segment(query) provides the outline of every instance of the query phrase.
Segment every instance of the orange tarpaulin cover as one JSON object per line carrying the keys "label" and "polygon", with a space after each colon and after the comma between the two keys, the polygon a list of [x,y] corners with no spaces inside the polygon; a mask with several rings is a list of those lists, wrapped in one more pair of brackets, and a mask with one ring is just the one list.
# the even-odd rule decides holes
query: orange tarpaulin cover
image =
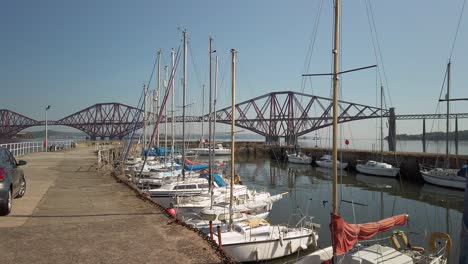
{"label": "orange tarpaulin cover", "polygon": [[332,214],[331,218],[330,229],[332,233],[334,255],[340,255],[346,253],[351,249],[358,240],[364,240],[369,239],[376,235],[377,233],[386,231],[395,226],[405,225],[407,221],[408,216],[407,214],[403,214],[391,217],[375,222],[360,224],[352,224],[345,222],[341,216]]}

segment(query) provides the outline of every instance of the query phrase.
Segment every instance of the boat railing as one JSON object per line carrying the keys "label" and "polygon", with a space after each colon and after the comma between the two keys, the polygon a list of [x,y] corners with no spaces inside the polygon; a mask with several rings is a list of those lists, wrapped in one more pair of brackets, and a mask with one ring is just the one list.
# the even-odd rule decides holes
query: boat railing
{"label": "boat railing", "polygon": [[438,168],[434,165],[426,164],[419,164],[420,170],[427,171],[432,170],[436,168]]}
{"label": "boat railing", "polygon": [[[314,217],[302,214],[303,213],[296,213],[294,214],[290,214],[288,220],[287,226],[290,227],[295,227],[295,228],[299,227],[303,227],[309,225]],[[298,221],[294,224],[293,225],[293,220],[296,219],[298,218],[296,217],[300,217]],[[310,223],[307,222],[311,221],[310,222]]]}

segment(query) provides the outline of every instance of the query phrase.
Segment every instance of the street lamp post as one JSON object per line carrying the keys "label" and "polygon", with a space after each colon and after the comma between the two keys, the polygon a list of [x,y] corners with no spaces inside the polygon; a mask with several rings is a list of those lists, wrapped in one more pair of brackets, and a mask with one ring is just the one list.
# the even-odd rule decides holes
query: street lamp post
{"label": "street lamp post", "polygon": [[48,105],[47,105],[45,109],[45,140],[44,144],[45,148],[45,152],[49,151],[48,150],[48,135],[47,118],[47,112],[50,108],[52,106]]}

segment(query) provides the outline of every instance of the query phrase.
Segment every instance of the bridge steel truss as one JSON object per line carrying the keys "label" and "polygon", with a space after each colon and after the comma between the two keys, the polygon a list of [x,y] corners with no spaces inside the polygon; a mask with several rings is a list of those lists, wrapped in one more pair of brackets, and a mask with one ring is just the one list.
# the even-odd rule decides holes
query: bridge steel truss
{"label": "bridge steel truss", "polygon": [[[447,115],[445,114],[412,114],[410,115],[396,115],[396,119],[399,120],[407,120],[426,119],[446,119]],[[451,113],[453,114],[449,114],[449,119],[454,119],[458,118],[459,119],[464,118],[462,119],[468,118],[468,113]]]}
{"label": "bridge steel truss", "polygon": [[96,104],[87,108],[56,121],[52,124],[59,125],[63,125],[72,127],[87,133],[92,139],[99,138],[122,138],[127,135],[130,134],[135,127],[135,119],[139,117],[136,129],[143,127],[143,114],[138,115],[141,110],[124,104],[116,103],[102,103],[100,104]]}
{"label": "bridge steel truss", "polygon": [[[295,142],[298,137],[319,129],[332,125],[332,99],[290,91],[284,91],[282,92],[273,92],[236,104],[236,126],[241,127],[266,137],[267,142],[271,142],[278,141],[280,137],[285,137],[286,141],[291,142]],[[376,118],[381,116],[381,111],[384,116],[388,116],[390,111],[375,107],[343,101],[339,101],[340,115],[337,122],[341,123],[372,118]],[[216,117],[218,123],[230,124],[232,115],[230,106],[216,111]],[[186,117],[186,122],[201,122],[202,120],[209,121],[209,114],[202,117]],[[179,122],[183,120],[178,116],[175,121]]]}
{"label": "bridge steel truss", "polygon": [[13,111],[4,109],[0,109],[0,138],[10,138],[12,137],[22,130],[32,126],[40,125],[40,122],[25,116]]}
{"label": "bridge steel truss", "polygon": [[[246,129],[266,137],[266,142],[273,142],[278,141],[280,137],[284,137],[288,143],[295,142],[298,137],[319,129],[332,125],[332,99],[301,93],[288,91],[270,93],[236,104],[236,126]],[[143,127],[143,117],[142,110],[128,105],[117,103],[99,103],[56,121],[47,121],[51,125],[63,125],[73,127],[86,133],[92,138],[121,138],[131,133],[135,126],[135,120],[137,119],[136,129]],[[386,109],[343,101],[339,101],[339,113],[338,122],[343,123],[352,121],[390,116],[390,111]],[[9,110],[2,109],[0,113],[0,138],[11,138],[20,131],[28,127],[44,125],[44,121],[38,121]],[[445,114],[415,114],[411,115],[395,115],[396,120],[435,119],[447,118]],[[216,111],[216,118],[218,123],[230,124],[232,115],[230,106]],[[203,115],[205,116],[189,116],[185,117],[185,122],[198,122],[207,121],[215,116]],[[452,113],[448,118],[468,118],[468,113]],[[175,122],[183,122],[182,117],[175,117]],[[162,122],[171,122],[170,118],[163,118]],[[154,115],[148,112],[148,116]]]}

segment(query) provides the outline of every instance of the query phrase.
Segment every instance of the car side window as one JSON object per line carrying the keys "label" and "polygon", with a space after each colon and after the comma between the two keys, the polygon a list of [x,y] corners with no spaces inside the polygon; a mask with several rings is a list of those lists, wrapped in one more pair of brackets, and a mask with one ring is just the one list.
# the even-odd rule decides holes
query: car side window
{"label": "car side window", "polygon": [[8,152],[5,149],[1,148],[0,149],[0,165],[2,166],[6,166],[10,165]]}
{"label": "car side window", "polygon": [[17,163],[16,160],[11,152],[10,153],[10,161],[13,168],[17,167]]}

